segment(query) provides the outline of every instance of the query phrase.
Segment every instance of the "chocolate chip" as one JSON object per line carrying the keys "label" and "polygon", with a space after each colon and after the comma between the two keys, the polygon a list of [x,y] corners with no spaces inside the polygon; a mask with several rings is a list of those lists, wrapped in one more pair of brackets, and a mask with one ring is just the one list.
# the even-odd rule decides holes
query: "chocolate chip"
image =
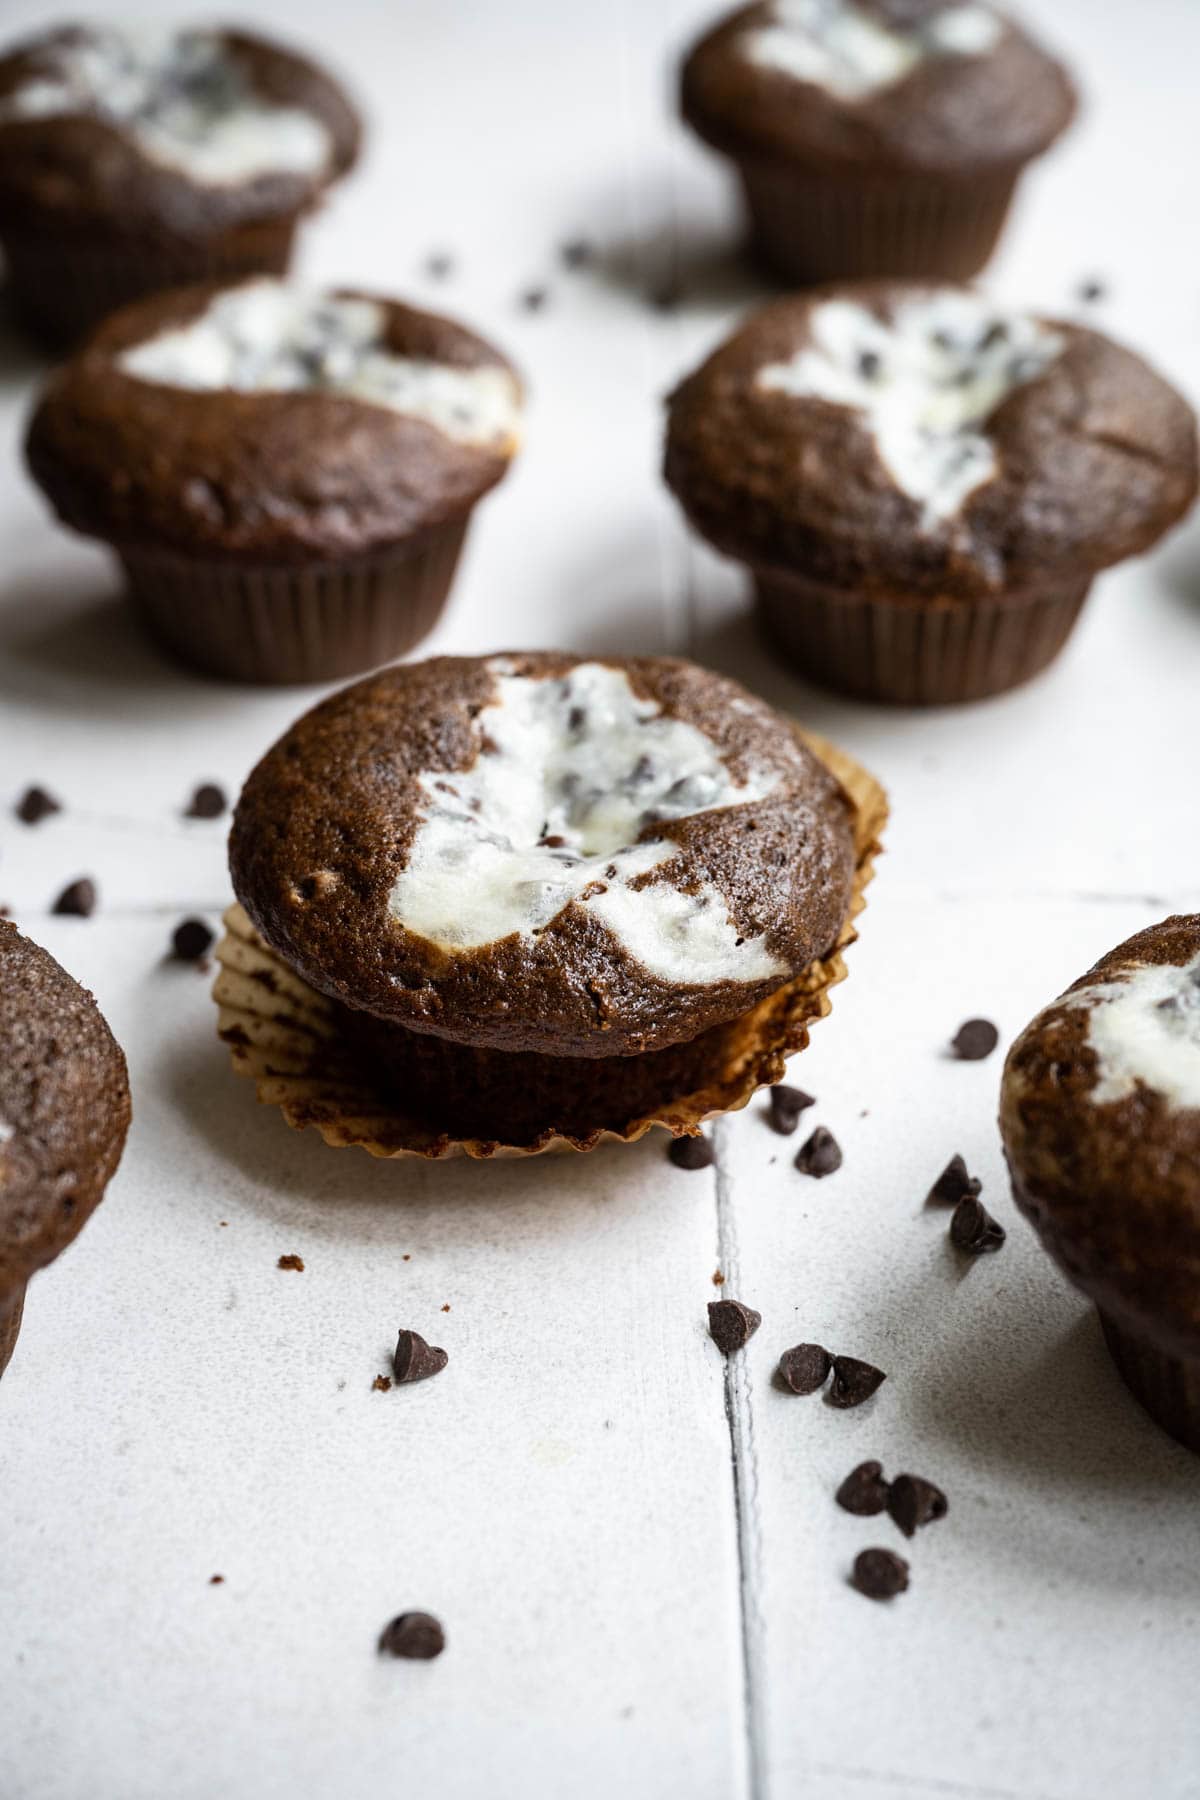
{"label": "chocolate chip", "polygon": [[868,1460],[854,1468],[838,1488],[835,1498],[838,1505],[844,1510],[857,1516],[872,1516],[884,1512],[888,1502],[888,1482],[883,1478],[882,1466],[878,1461]]}
{"label": "chocolate chip", "polygon": [[225,1581],[224,1576],[218,1573],[209,1577],[209,1585],[223,1585]]}
{"label": "chocolate chip", "polygon": [[769,1090],[769,1123],[772,1129],[781,1135],[791,1135],[797,1128],[801,1113],[816,1103],[814,1098],[801,1090],[780,1083]]}
{"label": "chocolate chip", "polygon": [[882,360],[879,354],[871,350],[864,350],[859,353],[857,361],[858,371],[864,380],[874,381],[879,375],[882,367]]}
{"label": "chocolate chip", "polygon": [[204,921],[190,917],[181,922],[175,929],[172,936],[173,955],[178,960],[188,962],[198,961],[206,955],[214,940],[214,933]]}
{"label": "chocolate chip", "polygon": [[549,298],[548,291],[545,287],[533,287],[523,291],[520,297],[520,305],[523,310],[529,313],[538,313],[544,309]]}
{"label": "chocolate chip", "polygon": [[854,1562],[851,1584],[863,1595],[874,1600],[890,1600],[907,1589],[909,1585],[909,1565],[906,1560],[890,1550],[882,1548],[870,1548],[859,1553]]}
{"label": "chocolate chip", "polygon": [[871,1398],[886,1379],[885,1373],[872,1365],[853,1357],[835,1356],[833,1360],[833,1379],[826,1398],[830,1405],[840,1409],[849,1409],[859,1406]]}
{"label": "chocolate chip", "polygon": [[941,1204],[955,1206],[965,1197],[977,1197],[981,1191],[982,1184],[979,1179],[969,1175],[963,1156],[955,1153],[929,1191],[925,1201],[927,1205]]}
{"label": "chocolate chip", "polygon": [[818,1126],[798,1152],[794,1162],[796,1169],[802,1173],[818,1179],[828,1176],[841,1167],[843,1159],[840,1147],[830,1131],[822,1126]]}
{"label": "chocolate chip", "polygon": [[989,1056],[999,1043],[999,1031],[991,1021],[983,1019],[969,1019],[961,1026],[951,1043],[951,1049],[958,1059],[971,1061],[982,1060]]}
{"label": "chocolate chip", "polygon": [[594,247],[585,239],[572,239],[562,245],[560,254],[563,265],[568,269],[577,270],[588,266],[594,259]]}
{"label": "chocolate chip", "polygon": [[223,815],[227,808],[227,800],[224,792],[217,784],[207,783],[196,786],[183,816],[198,819],[214,819]]}
{"label": "chocolate chip", "polygon": [[36,825],[45,818],[62,810],[62,804],[43,788],[35,785],[28,788],[15,808],[16,815],[20,821],[28,825]]}
{"label": "chocolate chip", "polygon": [[1078,296],[1081,301],[1088,304],[1094,304],[1107,298],[1108,292],[1106,284],[1098,278],[1093,277],[1080,282],[1078,289]]}
{"label": "chocolate chip", "polygon": [[956,1205],[949,1227],[949,1236],[956,1248],[969,1255],[978,1255],[998,1250],[1005,1243],[1006,1231],[990,1214],[976,1195],[966,1194]]}
{"label": "chocolate chip", "polygon": [[780,1358],[777,1371],[781,1383],[794,1395],[808,1395],[820,1389],[828,1378],[833,1358],[825,1348],[817,1344],[804,1343],[785,1351]]}
{"label": "chocolate chip", "polygon": [[698,1170],[711,1166],[715,1159],[712,1143],[706,1135],[673,1137],[668,1144],[668,1158],[677,1168],[688,1170]]}
{"label": "chocolate chip", "polygon": [[277,1268],[285,1271],[304,1272],[305,1265],[300,1255],[290,1253],[279,1256],[277,1264]]}
{"label": "chocolate chip", "polygon": [[440,281],[449,278],[455,271],[455,261],[452,255],[444,251],[439,251],[431,254],[425,259],[424,268],[425,274],[431,279]]}
{"label": "chocolate chip", "polygon": [[723,1299],[708,1303],[709,1333],[721,1352],[727,1356],[743,1348],[761,1324],[761,1314],[733,1299]]}
{"label": "chocolate chip", "polygon": [[379,1652],[393,1657],[414,1660],[432,1660],[441,1654],[445,1647],[444,1631],[438,1620],[427,1613],[414,1611],[399,1615],[390,1621],[381,1634],[378,1643]]}
{"label": "chocolate chip", "polygon": [[54,915],[90,917],[94,911],[97,903],[97,890],[93,881],[85,877],[70,883],[59,895],[51,908]]}
{"label": "chocolate chip", "polygon": [[947,1516],[948,1504],[945,1494],[934,1484],[920,1477],[900,1473],[891,1483],[887,1495],[887,1511],[895,1523],[908,1538],[913,1537],[918,1528]]}
{"label": "chocolate chip", "polygon": [[397,1384],[411,1384],[434,1376],[447,1366],[448,1356],[443,1348],[431,1346],[416,1332],[402,1328],[399,1333],[393,1359],[393,1372]]}

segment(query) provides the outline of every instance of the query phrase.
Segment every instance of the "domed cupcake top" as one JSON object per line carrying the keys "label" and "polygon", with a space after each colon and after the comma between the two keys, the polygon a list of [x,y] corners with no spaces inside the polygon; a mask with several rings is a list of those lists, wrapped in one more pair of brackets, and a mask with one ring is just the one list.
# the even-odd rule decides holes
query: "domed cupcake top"
{"label": "domed cupcake top", "polygon": [[926,59],[947,56],[979,56],[995,48],[1005,27],[992,9],[969,0],[874,0],[772,0],[765,21],[748,26],[739,41],[740,52],[752,62],[824,88],[844,100],[853,101],[907,77]]}

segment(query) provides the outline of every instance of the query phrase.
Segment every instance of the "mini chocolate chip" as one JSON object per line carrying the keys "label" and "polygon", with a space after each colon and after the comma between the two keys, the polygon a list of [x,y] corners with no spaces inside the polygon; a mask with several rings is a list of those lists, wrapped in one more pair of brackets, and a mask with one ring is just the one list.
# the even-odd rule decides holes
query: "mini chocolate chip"
{"label": "mini chocolate chip", "polygon": [[832,1364],[831,1354],[821,1345],[805,1342],[785,1351],[779,1360],[778,1375],[781,1382],[792,1394],[807,1395],[819,1390],[827,1380]]}
{"label": "mini chocolate chip", "polygon": [[888,1506],[888,1482],[883,1478],[882,1466],[878,1461],[868,1460],[857,1466],[843,1481],[836,1492],[836,1503],[844,1510],[857,1516],[871,1516],[881,1514]]}
{"label": "mini chocolate chip", "polygon": [[879,1601],[890,1600],[907,1589],[909,1585],[909,1563],[890,1549],[870,1548],[859,1553],[854,1562],[851,1583],[863,1596]]}
{"label": "mini chocolate chip", "polygon": [[882,359],[877,352],[870,350],[864,350],[859,353],[857,361],[858,372],[866,380],[873,381],[879,376],[882,366]]}
{"label": "mini chocolate chip", "polygon": [[842,1166],[843,1158],[842,1152],[836,1140],[827,1128],[818,1126],[795,1156],[794,1165],[801,1173],[820,1179],[832,1174]]}
{"label": "mini chocolate chip", "polygon": [[427,276],[434,280],[445,280],[455,271],[455,260],[450,253],[443,251],[431,253],[425,260],[424,269]]}
{"label": "mini chocolate chip", "polygon": [[908,1538],[913,1537],[918,1528],[944,1517],[948,1510],[948,1502],[944,1493],[934,1484],[920,1477],[900,1473],[891,1483],[887,1493],[887,1511],[895,1523]]}
{"label": "mini chocolate chip", "polygon": [[198,961],[206,955],[214,940],[214,933],[204,921],[190,917],[181,922],[175,929],[172,936],[173,955],[178,960],[188,962]]}
{"label": "mini chocolate chip", "polygon": [[981,1191],[981,1180],[969,1175],[964,1158],[959,1154],[954,1154],[929,1191],[926,1200],[926,1205],[941,1204],[954,1206],[965,1197],[977,1197]]}
{"label": "mini chocolate chip", "polygon": [[523,310],[529,313],[538,313],[544,309],[549,298],[548,291],[545,287],[533,287],[523,291],[520,297],[520,305]]}
{"label": "mini chocolate chip", "polygon": [[397,1658],[413,1660],[432,1660],[441,1654],[445,1647],[444,1631],[438,1620],[427,1613],[414,1611],[399,1615],[390,1621],[381,1634],[378,1643],[378,1652]]}
{"label": "mini chocolate chip", "polygon": [[718,1349],[727,1356],[743,1348],[761,1324],[761,1314],[733,1299],[722,1299],[708,1303],[709,1332]]}
{"label": "mini chocolate chip", "polygon": [[299,1272],[304,1272],[305,1265],[300,1255],[290,1253],[279,1256],[277,1264],[277,1268],[281,1270]]}
{"label": "mini chocolate chip", "polygon": [[970,1255],[977,1255],[998,1250],[1005,1243],[1006,1231],[989,1213],[977,1196],[966,1194],[956,1205],[950,1222],[949,1236],[956,1248]]}
{"label": "mini chocolate chip", "polygon": [[36,825],[45,818],[62,810],[62,804],[42,787],[34,785],[28,788],[16,806],[15,813],[19,820],[28,825]]}
{"label": "mini chocolate chip", "polygon": [[214,819],[223,815],[227,808],[227,801],[224,791],[217,784],[207,783],[196,786],[185,812],[185,817],[200,819]]}
{"label": "mini chocolate chip", "polygon": [[990,1055],[999,1042],[999,1030],[989,1019],[968,1019],[959,1029],[951,1043],[951,1049],[958,1059],[971,1061],[982,1060]]}
{"label": "mini chocolate chip", "polygon": [[70,883],[59,895],[53,904],[52,911],[55,915],[90,917],[94,911],[97,903],[97,890],[93,881],[85,877]]}
{"label": "mini chocolate chip", "polygon": [[1078,293],[1079,298],[1082,302],[1090,304],[1096,303],[1106,298],[1108,292],[1106,284],[1098,278],[1093,277],[1085,280],[1079,284]]}
{"label": "mini chocolate chip", "polygon": [[393,1372],[397,1384],[409,1384],[435,1376],[447,1366],[448,1356],[444,1349],[430,1345],[417,1333],[408,1329],[400,1329],[393,1358]]}
{"label": "mini chocolate chip", "polygon": [[872,1365],[853,1357],[835,1356],[833,1360],[833,1379],[826,1398],[830,1405],[840,1409],[849,1409],[859,1406],[871,1398],[886,1379],[885,1373]]}
{"label": "mini chocolate chip", "polygon": [[798,1088],[777,1084],[769,1090],[769,1123],[772,1129],[781,1135],[791,1135],[797,1128],[801,1113],[816,1103],[814,1098]]}
{"label": "mini chocolate chip", "polygon": [[586,267],[594,260],[594,248],[586,239],[580,238],[567,241],[561,248],[561,261],[566,268],[576,270]]}
{"label": "mini chocolate chip", "polygon": [[712,1166],[715,1157],[711,1140],[703,1134],[696,1136],[673,1137],[668,1144],[668,1158],[676,1167],[686,1170],[699,1170]]}

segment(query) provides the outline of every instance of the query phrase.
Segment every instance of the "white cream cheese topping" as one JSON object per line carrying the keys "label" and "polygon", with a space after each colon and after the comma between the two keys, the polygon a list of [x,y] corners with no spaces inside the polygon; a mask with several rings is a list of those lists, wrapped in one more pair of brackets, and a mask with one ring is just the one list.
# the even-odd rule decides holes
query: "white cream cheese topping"
{"label": "white cream cheese topping", "polygon": [[1164,1096],[1173,1107],[1200,1110],[1200,954],[1184,965],[1148,964],[1135,967],[1127,977],[1089,986],[1064,996],[1063,1005],[1088,1008],[1088,1041],[1099,1061],[1098,1080],[1089,1097],[1096,1105],[1126,1099],[1139,1084]]}
{"label": "white cream cheese topping", "polygon": [[909,27],[891,26],[851,0],[775,0],[772,22],[747,30],[739,42],[747,60],[826,89],[840,99],[853,102],[897,83],[930,57],[985,55],[994,47],[1004,29],[998,17],[987,7],[971,3],[947,5]]}
{"label": "white cream cheese topping", "polygon": [[456,441],[507,450],[515,447],[520,415],[520,390],[510,370],[495,364],[465,368],[397,355],[385,347],[386,312],[378,303],[308,291],[265,277],[221,292],[196,319],[126,350],[117,361],[123,372],[145,381],[184,389],[253,392],[321,391],[341,395],[427,421]]}
{"label": "white cream cheese topping", "polygon": [[216,33],[192,30],[173,31],[164,26],[122,27],[91,25],[52,36],[39,49],[40,70],[0,103],[0,118],[96,117],[128,131],[145,155],[203,185],[230,185],[277,173],[317,176],[332,163],[333,143],[324,121],[305,109],[278,104],[258,94]]}
{"label": "white cream cheese topping", "polygon": [[405,867],[390,896],[390,913],[404,928],[453,952],[493,944],[513,934],[532,940],[572,902],[587,908],[650,973],[666,981],[699,985],[786,977],[789,969],[769,951],[764,936],[741,939],[718,888],[708,880],[687,894],[668,881],[638,882],[679,853],[671,839],[636,840],[646,825],[762,799],[779,780],[767,771],[736,782],[710,739],[690,724],[663,715],[656,703],[636,696],[623,670],[583,663],[561,678],[525,678],[499,658],[490,664],[499,695],[478,714],[479,754],[469,770],[418,775],[424,804]]}
{"label": "white cream cheese topping", "polygon": [[859,411],[874,438],[878,454],[898,486],[921,505],[927,529],[956,515],[969,495],[1000,472],[995,448],[986,430],[988,418],[1012,391],[1043,373],[1064,349],[1064,339],[1027,314],[1000,312],[979,294],[948,288],[900,302],[888,323],[854,301],[830,300],[816,306],[811,315],[811,342],[788,361],[764,366],[756,376],[759,388],[799,397],[816,397]]}

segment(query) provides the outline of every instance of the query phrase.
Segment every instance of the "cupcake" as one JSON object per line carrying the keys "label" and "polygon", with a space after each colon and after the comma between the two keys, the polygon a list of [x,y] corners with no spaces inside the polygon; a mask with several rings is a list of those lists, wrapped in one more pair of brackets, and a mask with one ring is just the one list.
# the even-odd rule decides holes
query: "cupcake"
{"label": "cupcake", "polygon": [[28,466],[66,525],[110,543],[123,565],[131,598],[153,636],[190,665],[224,678],[263,683],[311,682],[346,677],[409,651],[433,626],[448,594],[472,510],[506,471],[516,447],[521,396],[516,374],[496,350],[457,324],[394,302],[358,294],[309,292],[264,277],[229,288],[202,286],[144,299],[109,319],[48,385],[27,433]]}
{"label": "cupcake", "polygon": [[60,28],[26,41],[0,59],[0,231],[13,303],[30,329],[51,344],[69,343],[114,309],[146,294],[185,283],[286,270],[298,221],[354,162],[361,132],[356,112],[338,85],[306,60],[256,36],[224,29],[122,28],[91,22]]}
{"label": "cupcake", "polygon": [[744,190],[756,250],[790,285],[879,276],[967,280],[986,264],[1005,221],[1017,180],[1027,163],[1048,148],[1075,116],[1076,96],[1067,73],[1005,15],[973,0],[771,0],[735,11],[696,45],[682,70],[682,107],[685,119],[703,139],[734,162]]}
{"label": "cupcake", "polygon": [[1186,402],[1139,358],[1091,330],[1010,310],[967,288],[870,282],[779,301],[758,313],[677,389],[670,402],[665,476],[696,528],[720,550],[750,567],[766,632],[797,670],[820,684],[869,700],[927,705],[976,699],[1016,686],[1049,664],[1066,640],[1098,570],[1147,548],[1188,510],[1196,494],[1196,422]]}
{"label": "cupcake", "polygon": [[28,1278],[53,1261],[77,1235],[102,1197],[119,1163],[130,1119],[130,1095],[125,1059],[92,999],[46,951],[24,937],[12,923],[0,921],[0,1375],[8,1364],[20,1327]]}
{"label": "cupcake", "polygon": [[1124,1382],[1159,1424],[1194,1451],[1200,1451],[1200,915],[1171,917],[1123,942],[1032,1021],[1013,1046],[1004,1070],[1000,1122],[1015,1198],[1064,1272],[1097,1306],[1108,1346]]}
{"label": "cupcake", "polygon": [[883,817],[882,797],[860,770],[844,785],[781,717],[731,681],[675,659],[587,660],[544,653],[438,660],[389,668],[337,694],[302,718],[264,758],[244,785],[231,834],[230,869],[241,909],[221,953],[221,1029],[269,1099],[287,1099],[292,1123],[317,1123],[332,1142],[360,1142],[380,1154],[542,1150],[553,1141],[588,1150],[605,1135],[632,1139],[658,1121],[681,1135],[776,1077],[826,1002]]}

